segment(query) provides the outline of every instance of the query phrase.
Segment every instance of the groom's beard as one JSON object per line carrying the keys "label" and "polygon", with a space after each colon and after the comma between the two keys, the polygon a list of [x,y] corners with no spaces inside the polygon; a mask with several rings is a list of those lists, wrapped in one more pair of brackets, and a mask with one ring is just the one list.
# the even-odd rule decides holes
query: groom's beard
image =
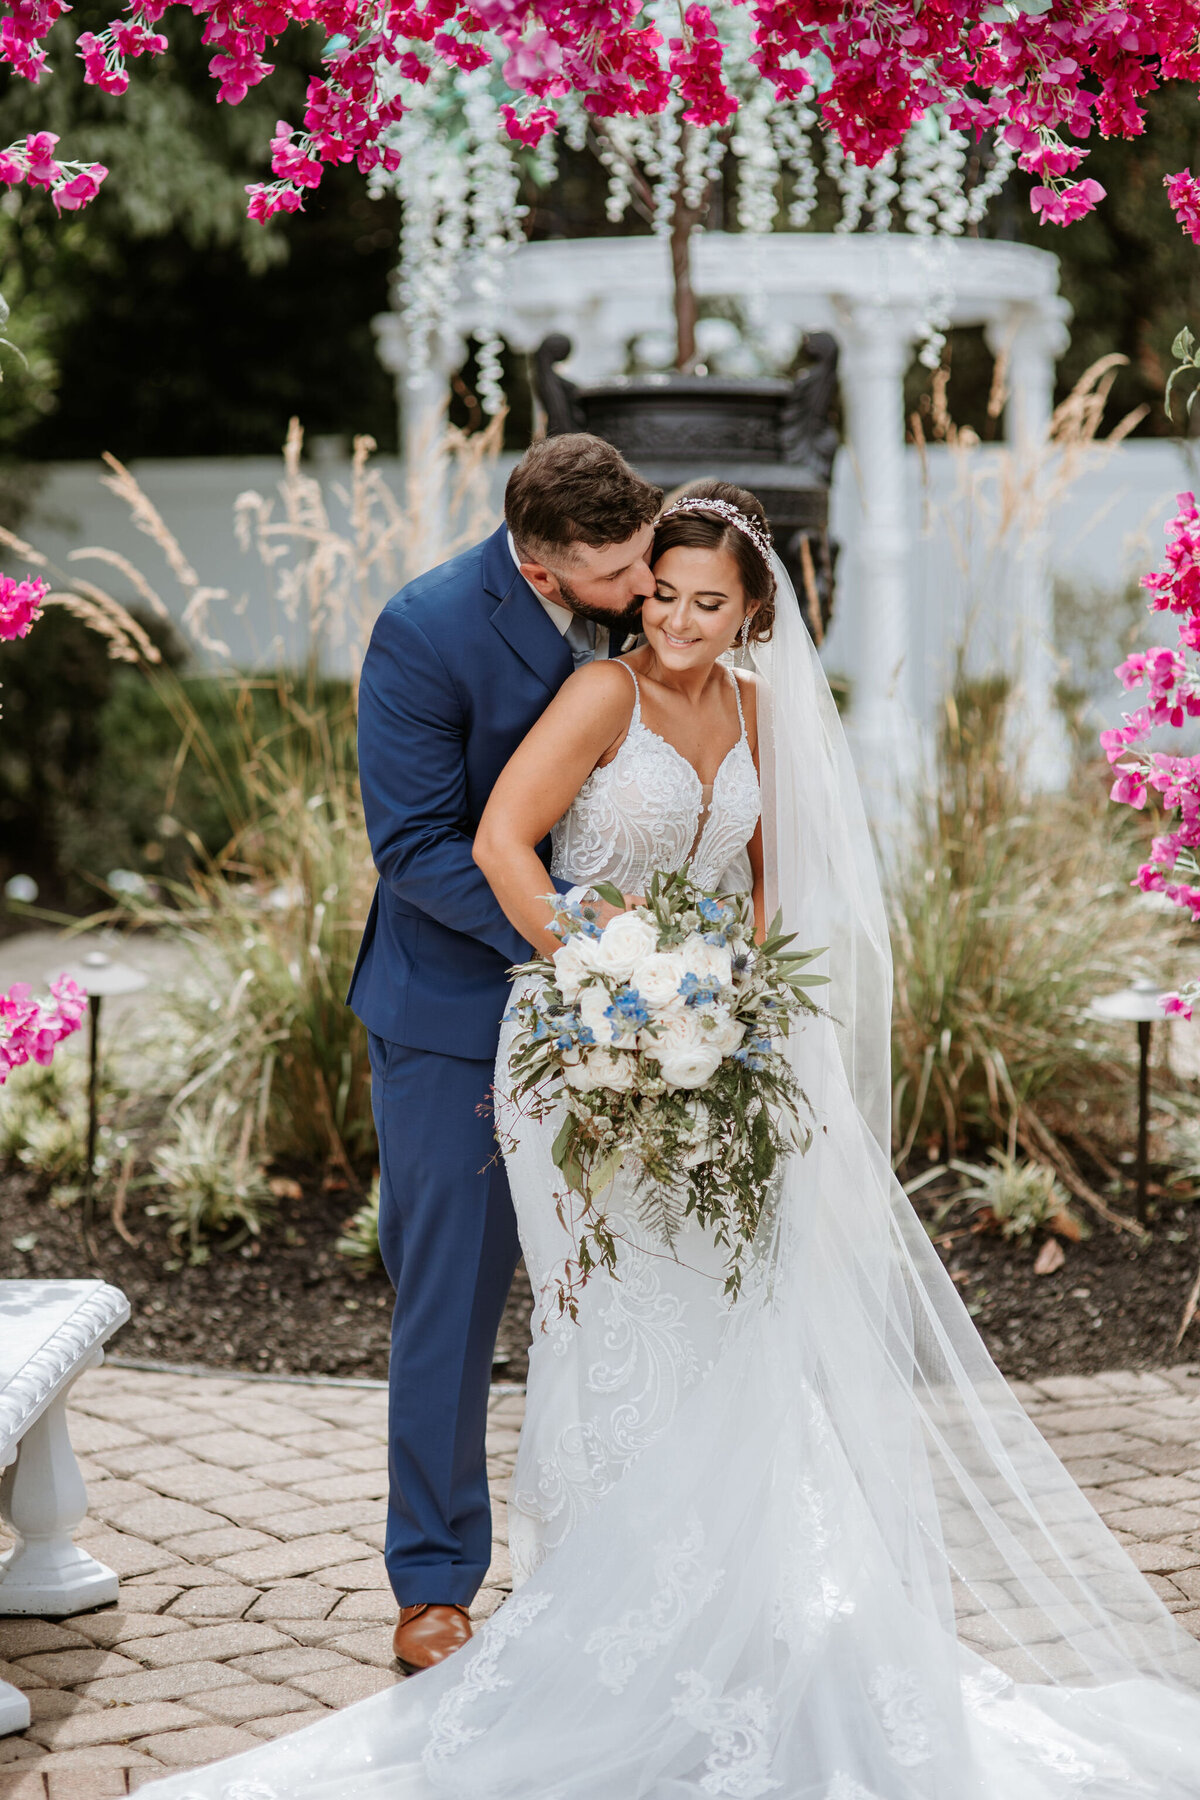
{"label": "groom's beard", "polygon": [[591,604],[580,597],[565,577],[558,573],[557,578],[561,603],[575,615],[591,622],[608,627],[611,632],[627,634],[631,631],[640,628],[642,601],[640,597],[636,597],[627,608],[620,612]]}

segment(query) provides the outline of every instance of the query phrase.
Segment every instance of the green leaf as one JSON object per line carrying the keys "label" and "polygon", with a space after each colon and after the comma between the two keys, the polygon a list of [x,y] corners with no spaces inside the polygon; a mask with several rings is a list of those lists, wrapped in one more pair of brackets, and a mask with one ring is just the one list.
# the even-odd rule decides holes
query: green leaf
{"label": "green leaf", "polygon": [[597,881],[590,884],[598,896],[619,911],[626,911],[626,902],[623,893],[611,883],[604,881]]}
{"label": "green leaf", "polygon": [[552,1150],[552,1159],[556,1167],[563,1168],[563,1159],[572,1143],[576,1122],[572,1115],[568,1113],[562,1123],[553,1143]]}
{"label": "green leaf", "polygon": [[592,1168],[587,1175],[587,1196],[593,1200],[608,1184],[620,1169],[624,1159],[624,1148],[618,1146]]}
{"label": "green leaf", "polygon": [[1176,336],[1172,344],[1172,355],[1179,361],[1190,359],[1195,343],[1193,335],[1188,327],[1184,326]]}

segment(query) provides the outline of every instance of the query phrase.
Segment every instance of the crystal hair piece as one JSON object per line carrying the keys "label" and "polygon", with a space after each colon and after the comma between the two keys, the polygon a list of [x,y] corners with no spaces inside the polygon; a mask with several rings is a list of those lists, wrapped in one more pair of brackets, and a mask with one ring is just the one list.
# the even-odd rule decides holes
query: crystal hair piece
{"label": "crystal hair piece", "polygon": [[701,512],[718,516],[737,529],[752,542],[766,564],[770,565],[771,543],[765,533],[750,517],[734,504],[724,499],[701,497],[691,498],[684,496],[663,511],[659,517],[659,522],[677,514]]}

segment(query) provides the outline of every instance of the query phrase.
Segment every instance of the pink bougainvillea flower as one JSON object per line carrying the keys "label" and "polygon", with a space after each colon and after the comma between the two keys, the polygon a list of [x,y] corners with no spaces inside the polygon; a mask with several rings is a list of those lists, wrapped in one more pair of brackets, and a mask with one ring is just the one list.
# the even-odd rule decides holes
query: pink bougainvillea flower
{"label": "pink bougainvillea flower", "polygon": [[0,641],[8,641],[26,636],[41,613],[41,605],[49,586],[41,577],[19,581],[0,573]]}
{"label": "pink bougainvillea flower", "polygon": [[1030,196],[1031,204],[1043,222],[1067,225],[1086,215],[1105,197],[1106,190],[1095,180],[1089,179],[1061,188],[1056,188],[1044,185],[1033,187]]}
{"label": "pink bougainvillea flower", "polygon": [[5,993],[0,994],[0,1086],[12,1070],[32,1060],[42,1065],[49,1064],[59,1043],[79,1028],[87,1008],[87,995],[70,977],[62,976],[52,983],[50,1001],[35,1000],[27,983],[16,983]]}
{"label": "pink bougainvillea flower", "polygon": [[76,210],[88,204],[95,196],[109,171],[104,165],[97,164],[81,170],[70,179],[55,186],[50,193],[56,208],[60,210]]}
{"label": "pink bougainvillea flower", "polygon": [[1194,242],[1200,243],[1200,181],[1187,170],[1163,177],[1170,206],[1181,228],[1187,232]]}
{"label": "pink bougainvillea flower", "polygon": [[[1084,162],[1089,134],[1133,136],[1143,131],[1147,99],[1165,81],[1200,81],[1197,0],[1096,0],[1086,8],[985,8],[960,0],[747,0],[739,10],[752,39],[751,65],[781,104],[817,84],[821,120],[853,161],[872,167],[898,148],[911,125],[938,106],[954,128],[975,136],[1001,130],[1025,169],[1041,178],[1032,197],[1040,217],[1062,225],[1082,217],[1103,197],[1099,182],[1070,179]],[[711,128],[726,126],[738,107],[723,69],[729,32],[726,15],[697,0],[682,9],[682,31],[665,50],[661,33],[634,0],[393,0],[380,8],[360,0],[188,0],[201,20],[220,100],[236,104],[272,70],[278,39],[291,27],[319,26],[325,37],[321,76],[310,84],[303,135],[288,133],[287,174],[249,190],[251,214],[258,219],[296,208],[324,165],[353,162],[368,170],[389,160],[388,130],[406,109],[393,77],[419,86],[437,66],[465,70],[499,65],[512,91],[501,110],[505,131],[518,142],[534,143],[556,124],[543,104],[573,91],[596,117],[650,117],[675,104],[690,123]],[[163,53],[168,38],[156,28],[169,12],[169,0],[129,0],[121,16],[101,32],[83,32],[77,42],[86,81],[113,95],[127,87],[127,58]],[[0,61],[33,82],[46,66],[45,39],[66,8],[63,0],[9,0],[0,23]],[[75,164],[61,180],[51,172],[53,139],[48,152],[15,159],[2,177],[77,193]],[[1185,231],[1200,231],[1200,194],[1187,171],[1168,178],[1168,196]]]}
{"label": "pink bougainvillea flower", "polygon": [[55,151],[58,141],[57,135],[48,131],[27,136],[25,147],[25,170],[27,182],[49,188],[59,175],[60,170]]}

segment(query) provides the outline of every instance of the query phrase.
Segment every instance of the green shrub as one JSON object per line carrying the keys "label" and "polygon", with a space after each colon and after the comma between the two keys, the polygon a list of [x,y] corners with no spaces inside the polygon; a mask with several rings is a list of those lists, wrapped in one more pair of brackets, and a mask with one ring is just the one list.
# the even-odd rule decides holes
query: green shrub
{"label": "green shrub", "polygon": [[221,1092],[207,1109],[181,1105],[173,1115],[174,1137],[158,1145],[153,1156],[153,1169],[163,1197],[146,1212],[168,1217],[170,1237],[180,1242],[192,1264],[207,1262],[210,1252],[208,1237],[234,1232],[223,1247],[231,1249],[250,1235],[257,1236],[272,1209],[271,1191],[262,1167],[251,1154],[254,1115]]}
{"label": "green shrub", "polygon": [[989,1150],[990,1166],[954,1161],[951,1166],[957,1172],[970,1178],[972,1184],[963,1189],[958,1198],[971,1201],[970,1212],[989,1210],[1004,1236],[1022,1244],[1036,1232],[1057,1220],[1067,1227],[1070,1235],[1083,1235],[1083,1223],[1069,1210],[1068,1197],[1053,1170],[1039,1163],[1023,1161],[997,1146]]}
{"label": "green shrub", "polygon": [[367,1199],[344,1226],[342,1236],[337,1239],[336,1248],[341,1255],[375,1265],[381,1264],[379,1244],[379,1206],[380,1198],[379,1177],[377,1173],[372,1182]]}

